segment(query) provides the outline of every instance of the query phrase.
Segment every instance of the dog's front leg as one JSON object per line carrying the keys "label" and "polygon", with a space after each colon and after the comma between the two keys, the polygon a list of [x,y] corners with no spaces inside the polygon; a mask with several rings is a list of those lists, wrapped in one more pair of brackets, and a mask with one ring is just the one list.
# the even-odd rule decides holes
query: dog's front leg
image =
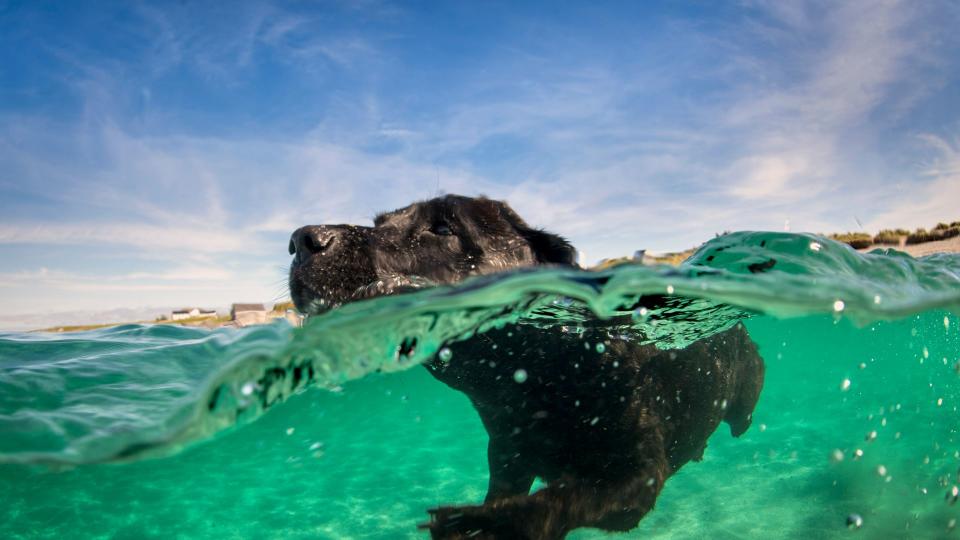
{"label": "dog's front leg", "polygon": [[431,522],[420,526],[429,530],[433,540],[453,540],[470,539],[493,540],[542,540],[563,538],[567,531],[564,526],[562,502],[556,499],[556,493],[546,493],[549,487],[531,496],[523,495],[503,498],[480,505],[441,507],[429,510]]}
{"label": "dog's front leg", "polygon": [[429,529],[433,540],[448,540],[472,538],[507,540],[552,540],[564,538],[570,530],[586,526],[616,531],[625,531],[634,528],[642,516],[651,509],[667,475],[667,465],[665,461],[644,469],[642,473],[625,480],[599,482],[571,479],[561,480],[531,495],[516,496],[494,500],[483,505],[442,507],[430,510],[431,522],[421,527]]}
{"label": "dog's front leg", "polygon": [[517,448],[510,441],[509,437],[491,434],[488,445],[489,485],[487,494],[484,503],[490,503],[496,500],[516,496],[527,495],[533,483],[535,476],[528,468],[526,461]]}
{"label": "dog's front leg", "polygon": [[563,539],[569,531],[581,527],[593,527],[614,531],[625,531],[634,528],[642,517],[653,508],[656,498],[671,470],[664,451],[664,441],[660,429],[652,427],[641,432],[642,436],[633,448],[634,452],[621,456],[623,474],[605,478],[580,478],[567,476],[554,481],[548,486],[530,495],[516,495],[492,499],[482,505],[442,507],[430,510],[431,522],[420,527],[429,529],[434,540],[448,540],[470,538],[492,539],[543,540]]}

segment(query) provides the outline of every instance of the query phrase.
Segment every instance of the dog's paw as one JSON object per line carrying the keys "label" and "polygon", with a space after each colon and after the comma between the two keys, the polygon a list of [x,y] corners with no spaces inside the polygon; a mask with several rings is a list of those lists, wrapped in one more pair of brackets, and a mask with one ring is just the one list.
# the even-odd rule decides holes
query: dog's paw
{"label": "dog's paw", "polygon": [[418,526],[422,529],[428,529],[433,540],[494,540],[509,538],[502,534],[498,534],[496,521],[489,514],[487,509],[482,506],[463,506],[453,507],[447,506],[427,510],[431,517],[431,522]]}

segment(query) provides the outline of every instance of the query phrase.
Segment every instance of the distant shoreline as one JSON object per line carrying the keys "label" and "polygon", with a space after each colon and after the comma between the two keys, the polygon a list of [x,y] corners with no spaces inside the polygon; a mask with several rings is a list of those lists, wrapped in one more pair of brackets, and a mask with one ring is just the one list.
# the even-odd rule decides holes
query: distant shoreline
{"label": "distant shoreline", "polygon": [[[40,332],[59,333],[85,331],[119,326],[127,324],[170,324],[174,325],[211,328],[238,327],[236,323],[223,316],[206,318],[190,319],[179,321],[132,321],[78,325],[56,325],[40,329],[26,330],[28,332]],[[866,253],[876,249],[894,249],[908,254],[914,257],[921,257],[941,253],[960,253],[960,236],[946,239],[910,244],[901,241],[900,245],[882,244],[873,244],[856,250],[861,253]],[[697,250],[699,246],[685,251],[653,255],[649,254],[645,257],[647,264],[668,264],[677,265]],[[613,259],[601,262],[589,269],[597,270],[632,260],[627,257],[620,259]],[[268,323],[278,318],[286,317],[285,313],[277,312],[271,310],[268,314]]]}
{"label": "distant shoreline", "polygon": [[947,239],[931,241],[922,243],[897,245],[881,244],[875,244],[856,250],[862,253],[871,251],[875,249],[893,249],[907,253],[914,257],[920,257],[940,253],[960,253],[960,236]]}

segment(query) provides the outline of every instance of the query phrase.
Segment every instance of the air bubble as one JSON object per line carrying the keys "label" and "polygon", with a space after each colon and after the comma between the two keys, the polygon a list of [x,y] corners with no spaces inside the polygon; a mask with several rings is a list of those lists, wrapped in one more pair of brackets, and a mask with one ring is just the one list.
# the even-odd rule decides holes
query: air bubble
{"label": "air bubble", "polygon": [[844,458],[844,453],[839,449],[834,449],[831,454],[831,461],[835,463],[843,462]]}
{"label": "air bubble", "polygon": [[850,379],[846,378],[841,383],[840,387],[841,391],[846,391],[850,389],[851,383]]}
{"label": "air bubble", "polygon": [[597,343],[595,347],[596,352],[600,354],[604,353],[605,351],[605,345],[602,343]]}
{"label": "air bubble", "polygon": [[453,355],[452,351],[447,347],[443,347],[439,352],[438,356],[441,361],[445,362],[449,362]]}
{"label": "air bubble", "polygon": [[847,516],[846,520],[846,524],[849,529],[858,529],[862,527],[863,523],[863,518],[858,514],[854,513]]}
{"label": "air bubble", "polygon": [[241,387],[241,391],[242,395],[247,396],[252,395],[256,388],[256,384],[252,382],[247,382]]}
{"label": "air bubble", "polygon": [[515,382],[519,383],[523,383],[527,380],[528,376],[527,372],[523,369],[517,369],[514,374],[514,378]]}
{"label": "air bubble", "polygon": [[833,304],[833,310],[836,312],[842,312],[845,308],[845,303],[841,300],[837,299]]}

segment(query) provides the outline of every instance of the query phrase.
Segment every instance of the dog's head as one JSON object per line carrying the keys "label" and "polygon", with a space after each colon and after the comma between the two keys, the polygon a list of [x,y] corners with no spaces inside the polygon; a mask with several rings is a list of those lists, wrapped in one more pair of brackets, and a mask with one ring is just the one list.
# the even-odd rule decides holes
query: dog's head
{"label": "dog's head", "polygon": [[293,233],[288,250],[294,257],[290,269],[289,286],[292,299],[301,313],[316,314],[350,301],[399,292],[427,284],[451,284],[473,275],[488,274],[513,268],[538,264],[575,265],[576,251],[561,237],[530,227],[505,203],[489,199],[448,195],[380,214],[375,218],[373,227],[350,225],[318,225],[302,227]]}

